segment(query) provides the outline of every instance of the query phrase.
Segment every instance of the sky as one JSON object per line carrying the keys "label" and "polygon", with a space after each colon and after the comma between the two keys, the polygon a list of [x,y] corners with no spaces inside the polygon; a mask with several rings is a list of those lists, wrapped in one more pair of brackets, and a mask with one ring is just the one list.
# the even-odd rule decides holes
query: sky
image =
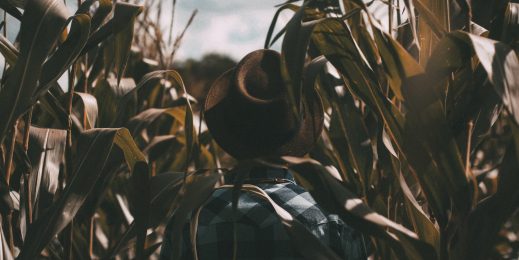
{"label": "sky", "polygon": [[[177,0],[177,6],[174,29],[178,32],[183,29],[193,10],[197,9],[198,13],[183,40],[177,59],[193,58],[197,59],[209,52],[216,52],[226,54],[237,60],[241,59],[246,54],[256,49],[263,48],[265,38],[272,19],[277,9],[276,5],[286,2],[286,0]],[[387,28],[387,5],[380,1],[363,0],[370,3],[369,8],[377,18],[381,18],[381,28]],[[281,26],[287,23],[293,13],[289,10],[280,14],[276,33]],[[170,14],[172,0],[162,0],[164,5],[163,14]],[[281,40],[271,48],[279,51]],[[169,20],[163,22],[163,28],[168,28]],[[400,0],[401,6],[405,6],[402,0]],[[403,11],[403,20],[407,14]]]}
{"label": "sky", "polygon": [[[211,52],[216,52],[228,55],[237,60],[249,52],[263,47],[264,41],[273,16],[277,9],[275,5],[285,2],[285,0],[177,0],[177,5],[174,28],[176,33],[182,29],[186,23],[193,10],[197,9],[198,13],[190,27],[186,33],[177,57],[178,59],[193,58],[200,58],[203,54]],[[171,10],[171,0],[163,0],[166,5],[163,10],[163,14]],[[281,15],[280,23],[286,23],[290,17],[289,13]],[[163,23],[167,26],[170,23]]]}
{"label": "sky", "polygon": [[[177,61],[189,58],[200,59],[204,54],[212,52],[226,54],[237,60],[241,59],[246,54],[256,49],[263,48],[264,41],[273,16],[277,9],[276,5],[286,2],[286,0],[177,0],[177,5],[174,24],[174,35],[178,35],[187,22],[193,10],[198,9],[196,17],[186,33],[176,57]],[[173,0],[162,0],[162,31],[167,33],[169,29],[172,5]],[[289,20],[292,14],[289,10],[280,15],[276,31]],[[76,10],[75,0],[67,0],[71,10]],[[10,19],[9,24],[14,28],[18,27],[17,21]],[[374,3],[382,6],[381,11],[386,10],[385,6],[377,1]],[[272,48],[279,50],[281,41]],[[16,34],[12,32],[9,37],[13,41]],[[388,28],[384,24],[381,28]]]}
{"label": "sky", "polygon": [[[176,55],[176,61],[192,58],[197,59],[208,53],[219,53],[228,55],[237,61],[250,52],[263,47],[268,28],[277,9],[275,5],[285,2],[287,0],[177,0],[177,4],[174,23],[174,35],[178,35],[187,22],[193,10],[197,9],[198,13],[189,28]],[[168,27],[170,23],[167,14],[171,14],[171,4],[173,0],[163,0],[162,19],[161,25],[165,32],[169,31]],[[291,13],[285,12],[280,15],[277,30],[290,19]],[[11,28],[18,28],[20,23],[10,16],[8,23]],[[11,29],[8,36],[9,40],[14,41],[17,33]],[[71,11],[76,9],[75,1],[67,0]],[[279,51],[280,43],[272,47]]]}
{"label": "sky", "polygon": [[[198,13],[184,36],[181,47],[176,55],[177,61],[189,58],[199,59],[206,53],[215,52],[228,55],[237,60],[252,51],[263,47],[265,38],[272,19],[277,9],[276,5],[286,2],[286,0],[177,0],[177,4],[174,22],[174,35],[178,35],[188,21],[193,10],[197,9]],[[173,0],[162,0],[162,20],[160,25],[165,33],[169,31],[170,20]],[[292,14],[289,10],[280,15],[276,31],[289,20]],[[72,10],[76,9],[75,0],[66,0]],[[8,21],[13,28],[17,28],[17,21]],[[280,50],[280,42],[272,48]],[[11,33],[10,40],[14,40],[15,34]]]}
{"label": "sky", "polygon": [[[264,41],[273,16],[278,8],[274,6],[285,2],[287,0],[177,0],[177,4],[174,23],[174,35],[178,35],[187,22],[193,10],[197,9],[198,13],[190,26],[183,39],[181,47],[177,53],[177,60],[192,58],[198,59],[207,53],[214,52],[226,54],[237,60],[255,49],[263,48]],[[164,33],[169,31],[170,17],[173,0],[162,0],[162,13],[163,20],[161,24]],[[285,24],[290,18],[290,12],[285,12],[280,17],[279,24]],[[9,23],[14,29],[19,26],[15,19],[10,19]],[[75,1],[67,0],[72,11],[76,8]],[[15,35],[14,31],[9,35],[10,40],[14,40]],[[272,47],[280,49],[280,43]]]}

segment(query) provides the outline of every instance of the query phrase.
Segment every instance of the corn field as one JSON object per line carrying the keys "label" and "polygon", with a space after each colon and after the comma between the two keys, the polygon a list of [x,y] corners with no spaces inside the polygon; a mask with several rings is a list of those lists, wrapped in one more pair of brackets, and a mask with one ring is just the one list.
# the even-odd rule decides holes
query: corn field
{"label": "corn field", "polygon": [[[282,2],[272,9],[272,22],[265,38],[265,49],[281,42],[281,68],[294,110],[300,109],[301,100],[309,89],[316,88],[324,101],[325,127],[317,146],[304,158],[287,157],[278,158],[279,165],[288,165],[299,184],[306,188],[321,206],[364,234],[370,241],[373,259],[511,259],[519,256],[519,4],[509,0],[373,0],[316,0]],[[68,0],[0,0],[0,8],[4,10],[0,50],[5,61],[0,89],[0,259],[157,259],[165,226],[172,216],[180,222],[204,202],[215,188],[224,184],[223,175],[264,161],[235,161],[218,147],[202,121],[203,91],[194,98],[189,92],[194,87],[184,84],[182,68],[177,68],[175,56],[197,13],[179,25],[173,23],[176,1],[162,1]],[[314,241],[296,240],[293,247],[308,250],[319,259],[327,259],[327,251],[320,252]],[[18,20],[15,41],[8,41],[6,29],[13,30],[5,16]],[[287,231],[297,237],[299,230],[284,218]],[[278,19],[281,13],[291,15],[286,24]],[[163,5],[171,5],[173,13],[161,13]],[[169,17],[171,24],[161,24],[162,17]],[[180,28],[176,36],[171,32],[174,26]]]}

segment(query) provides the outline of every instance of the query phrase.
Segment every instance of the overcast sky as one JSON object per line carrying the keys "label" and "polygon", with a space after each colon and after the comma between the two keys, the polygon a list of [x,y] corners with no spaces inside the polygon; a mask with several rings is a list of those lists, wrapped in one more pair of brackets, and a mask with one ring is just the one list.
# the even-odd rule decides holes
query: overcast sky
{"label": "overcast sky", "polygon": [[[226,54],[237,60],[249,52],[263,47],[264,41],[271,21],[277,9],[275,5],[286,2],[286,0],[177,0],[174,29],[174,35],[178,35],[187,22],[193,10],[197,9],[198,13],[183,39],[181,47],[176,57],[177,61],[188,58],[199,58],[205,54],[211,52]],[[173,0],[162,0],[162,13],[163,21],[161,25],[163,32],[168,33],[170,21],[172,4]],[[280,15],[276,32],[280,29],[280,24],[286,24],[292,15],[289,10]],[[75,0],[67,0],[71,10],[75,10]],[[12,28],[18,28],[18,23],[11,18],[9,22]],[[9,39],[13,41],[16,34],[10,29]],[[280,42],[272,48],[279,50]],[[384,24],[382,28],[388,28]]]}
{"label": "overcast sky", "polygon": [[[177,11],[175,19],[175,28],[177,32],[183,28],[193,10],[198,8],[198,13],[187,33],[183,41],[177,57],[178,59],[191,58],[199,58],[204,54],[210,52],[215,52],[227,54],[238,60],[247,53],[256,49],[262,48],[271,20],[276,10],[275,5],[285,2],[285,0],[177,0]],[[163,11],[171,10],[171,0],[162,0],[168,5]],[[282,15],[282,22],[286,22],[289,18],[289,14]]]}
{"label": "overcast sky", "polygon": [[[287,0],[177,0],[177,5],[174,24],[174,35],[178,35],[187,22],[193,10],[197,9],[198,13],[183,39],[181,48],[177,54],[177,60],[189,58],[199,58],[208,52],[216,52],[226,54],[237,60],[252,50],[262,48],[271,21],[277,9],[275,5],[285,2]],[[163,0],[162,15],[164,21],[161,24],[163,32],[168,32],[169,20],[171,16],[171,4],[173,0]],[[290,19],[291,13],[287,12],[280,16],[280,22],[285,23]],[[9,22],[12,28],[17,28],[18,22],[11,18]],[[67,0],[72,11],[76,8],[75,1]],[[14,41],[15,33],[11,29],[10,40]]]}

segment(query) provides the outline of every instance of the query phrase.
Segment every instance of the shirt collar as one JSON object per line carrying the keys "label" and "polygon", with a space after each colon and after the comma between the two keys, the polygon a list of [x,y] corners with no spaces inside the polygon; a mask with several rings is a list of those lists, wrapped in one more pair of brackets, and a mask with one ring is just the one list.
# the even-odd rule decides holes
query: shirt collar
{"label": "shirt collar", "polygon": [[[245,183],[253,183],[257,181],[274,180],[272,181],[279,180],[286,180],[291,182],[295,181],[293,176],[287,168],[277,168],[266,166],[257,166],[252,169],[247,179],[246,177]],[[235,174],[230,174],[225,177],[226,183],[235,183]]]}

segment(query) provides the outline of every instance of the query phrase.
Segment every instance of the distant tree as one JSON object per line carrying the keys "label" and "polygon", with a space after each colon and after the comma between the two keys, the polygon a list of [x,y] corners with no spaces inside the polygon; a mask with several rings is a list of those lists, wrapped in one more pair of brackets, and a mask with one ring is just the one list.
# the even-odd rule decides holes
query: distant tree
{"label": "distant tree", "polygon": [[203,56],[200,60],[188,59],[179,66],[179,70],[182,74],[185,80],[186,86],[189,93],[191,95],[200,101],[204,100],[208,90],[215,79],[224,72],[236,65],[236,61],[235,61],[227,55],[214,53],[210,53]]}

